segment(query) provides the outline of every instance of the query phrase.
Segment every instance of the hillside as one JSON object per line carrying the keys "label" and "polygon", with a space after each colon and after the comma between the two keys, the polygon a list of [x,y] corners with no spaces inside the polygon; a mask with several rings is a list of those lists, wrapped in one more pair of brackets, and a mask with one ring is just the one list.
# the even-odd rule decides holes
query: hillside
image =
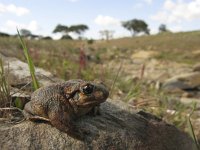
{"label": "hillside", "polygon": [[[123,54],[123,50],[127,50],[131,53],[134,50],[153,50],[161,52],[160,57],[168,59],[181,59],[179,55],[187,56],[189,60],[193,60],[193,57],[189,55],[193,51],[198,51],[200,47],[200,41],[199,43],[200,35],[200,31],[194,31],[192,32],[169,33],[160,34],[156,35],[144,36],[139,37],[115,39],[108,42],[104,41],[94,41],[94,44],[87,45],[87,42],[78,41],[62,40],[55,41],[51,40],[27,40],[27,44],[30,49],[34,49],[34,51],[43,51],[55,53],[59,54],[63,52],[76,52],[75,49],[80,48],[80,44],[85,44],[90,48],[96,49],[100,53],[101,49],[116,48],[120,49]],[[0,48],[1,52],[12,55],[15,51],[20,53],[14,53],[18,55],[16,56],[21,56],[20,49],[20,44],[18,38],[14,38],[0,37]],[[171,56],[164,56],[166,54]],[[178,54],[173,56],[173,54]]]}

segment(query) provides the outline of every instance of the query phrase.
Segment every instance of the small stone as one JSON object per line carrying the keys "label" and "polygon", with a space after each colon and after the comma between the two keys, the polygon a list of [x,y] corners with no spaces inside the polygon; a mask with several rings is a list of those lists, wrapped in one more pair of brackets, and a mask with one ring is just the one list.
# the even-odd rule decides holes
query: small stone
{"label": "small stone", "polygon": [[183,98],[190,98],[195,96],[195,93],[189,92],[191,93],[188,92],[184,92],[182,95]]}
{"label": "small stone", "polygon": [[137,52],[133,54],[132,54],[131,58],[134,59],[138,58],[141,59],[147,59],[152,58],[158,54],[158,52],[154,51],[147,51],[141,50]]}
{"label": "small stone", "polygon": [[196,108],[200,108],[200,102],[198,98],[184,98],[184,97],[180,99],[180,103],[181,101],[182,103],[187,105],[192,103],[196,102],[197,104]]}
{"label": "small stone", "polygon": [[199,63],[195,65],[194,64],[193,70],[194,72],[199,71],[200,71],[200,63]]}
{"label": "small stone", "polygon": [[175,89],[186,90],[195,90],[199,85],[200,87],[200,72],[193,72],[191,73],[183,74],[175,76],[165,81],[163,85],[163,89],[169,91],[174,91]]}

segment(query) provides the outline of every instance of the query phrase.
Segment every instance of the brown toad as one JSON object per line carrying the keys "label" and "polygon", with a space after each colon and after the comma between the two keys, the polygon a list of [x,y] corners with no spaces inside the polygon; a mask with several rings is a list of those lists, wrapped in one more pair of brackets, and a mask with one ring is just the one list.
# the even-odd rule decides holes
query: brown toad
{"label": "brown toad", "polygon": [[77,129],[73,123],[73,120],[83,115],[95,110],[95,108],[105,101],[109,95],[108,91],[104,84],[96,81],[93,82],[89,81],[85,81],[78,79],[70,80],[64,83],[54,84],[40,88],[33,93],[31,97],[31,101],[26,104],[23,111],[26,118],[34,121],[41,120],[50,122],[54,126],[60,130],[67,133],[72,136],[77,137],[81,136],[82,131]]}

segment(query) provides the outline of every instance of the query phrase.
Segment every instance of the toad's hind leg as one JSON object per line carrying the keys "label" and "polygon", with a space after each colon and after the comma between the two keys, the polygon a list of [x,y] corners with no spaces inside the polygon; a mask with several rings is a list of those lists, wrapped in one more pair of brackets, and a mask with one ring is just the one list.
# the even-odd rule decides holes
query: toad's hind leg
{"label": "toad's hind leg", "polygon": [[28,102],[25,106],[23,112],[24,117],[28,120],[35,121],[45,121],[49,122],[49,119],[48,119],[44,117],[39,116],[34,114],[34,112],[30,104],[30,102]]}

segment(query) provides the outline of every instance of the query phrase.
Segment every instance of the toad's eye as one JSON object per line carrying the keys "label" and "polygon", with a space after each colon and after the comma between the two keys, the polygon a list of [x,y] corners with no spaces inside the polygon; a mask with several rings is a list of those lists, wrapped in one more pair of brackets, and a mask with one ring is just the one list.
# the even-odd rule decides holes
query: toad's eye
{"label": "toad's eye", "polygon": [[87,95],[87,94],[91,94],[93,92],[94,86],[90,84],[88,84],[82,87],[82,89],[83,93]]}

